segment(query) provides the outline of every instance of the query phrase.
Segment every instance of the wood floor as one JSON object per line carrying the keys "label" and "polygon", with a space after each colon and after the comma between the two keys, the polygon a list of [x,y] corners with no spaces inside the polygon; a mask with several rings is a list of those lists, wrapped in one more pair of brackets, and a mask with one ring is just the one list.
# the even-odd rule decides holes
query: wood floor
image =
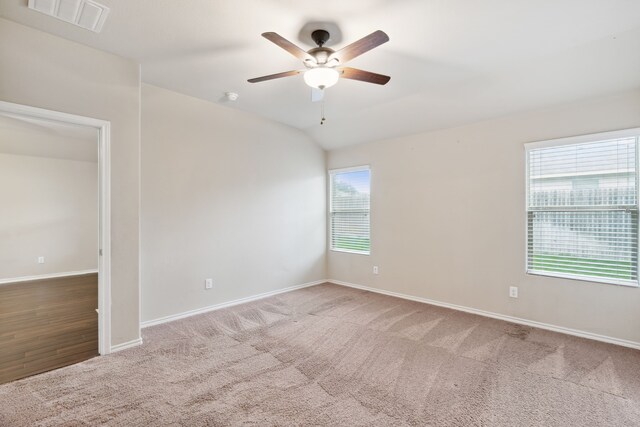
{"label": "wood floor", "polygon": [[96,311],[98,304],[98,274],[84,275],[0,285],[0,384],[82,361],[98,355],[98,315]]}

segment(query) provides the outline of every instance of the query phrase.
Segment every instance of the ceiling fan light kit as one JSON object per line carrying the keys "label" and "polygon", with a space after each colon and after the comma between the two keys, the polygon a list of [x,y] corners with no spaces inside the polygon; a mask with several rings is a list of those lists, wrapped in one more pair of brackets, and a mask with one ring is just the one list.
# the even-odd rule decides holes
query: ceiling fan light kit
{"label": "ceiling fan light kit", "polygon": [[[322,30],[316,30],[312,32],[311,37],[318,46],[306,51],[297,46],[276,33],[272,32],[263,33],[262,36],[301,60],[306,70],[292,70],[251,79],[247,82],[254,83],[296,75],[303,73],[305,83],[312,88],[323,90],[336,84],[340,78],[344,78],[382,85],[386,84],[391,78],[387,76],[344,66],[345,63],[378,46],[389,41],[388,35],[382,31],[378,30],[359,40],[337,51],[324,46],[330,38],[329,32]],[[323,99],[321,98],[313,97],[313,101]]]}
{"label": "ceiling fan light kit", "polygon": [[306,84],[312,88],[321,89],[325,89],[330,87],[336,84],[339,80],[340,74],[335,68],[323,67],[317,67],[309,69],[305,72],[303,77]]}

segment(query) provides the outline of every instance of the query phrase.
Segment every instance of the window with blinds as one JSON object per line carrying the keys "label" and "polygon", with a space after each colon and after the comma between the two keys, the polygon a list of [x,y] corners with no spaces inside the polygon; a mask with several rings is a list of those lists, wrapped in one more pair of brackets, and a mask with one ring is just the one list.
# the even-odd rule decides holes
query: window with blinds
{"label": "window with blinds", "polygon": [[531,273],[600,282],[638,286],[638,136],[640,129],[530,144],[526,147],[527,172],[527,272]]}
{"label": "window with blinds", "polygon": [[370,173],[369,166],[330,171],[330,249],[336,251],[350,252],[364,254],[370,254]]}

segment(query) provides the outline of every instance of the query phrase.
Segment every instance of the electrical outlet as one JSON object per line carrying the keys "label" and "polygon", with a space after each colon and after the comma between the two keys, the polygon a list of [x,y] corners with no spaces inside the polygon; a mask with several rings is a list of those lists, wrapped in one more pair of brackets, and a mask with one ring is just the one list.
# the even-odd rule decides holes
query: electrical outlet
{"label": "electrical outlet", "polygon": [[213,279],[209,278],[205,280],[205,289],[212,289],[213,285]]}
{"label": "electrical outlet", "polygon": [[42,264],[46,263],[45,262],[45,257],[43,256],[39,256],[37,259],[37,263]]}
{"label": "electrical outlet", "polygon": [[510,286],[509,289],[509,296],[512,298],[518,298],[518,287],[514,286]]}
{"label": "electrical outlet", "polygon": [[378,266],[373,266],[373,274],[376,274],[376,276],[379,272]]}

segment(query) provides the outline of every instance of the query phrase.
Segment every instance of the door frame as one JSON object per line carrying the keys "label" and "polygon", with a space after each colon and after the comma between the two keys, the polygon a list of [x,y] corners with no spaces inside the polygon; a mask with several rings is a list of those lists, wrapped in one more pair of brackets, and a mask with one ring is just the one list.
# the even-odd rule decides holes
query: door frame
{"label": "door frame", "polygon": [[111,211],[110,188],[110,121],[54,111],[36,107],[0,101],[0,112],[53,122],[91,127],[98,130],[99,140],[99,217],[99,233],[98,298],[98,346],[100,355],[110,354],[111,350]]}

